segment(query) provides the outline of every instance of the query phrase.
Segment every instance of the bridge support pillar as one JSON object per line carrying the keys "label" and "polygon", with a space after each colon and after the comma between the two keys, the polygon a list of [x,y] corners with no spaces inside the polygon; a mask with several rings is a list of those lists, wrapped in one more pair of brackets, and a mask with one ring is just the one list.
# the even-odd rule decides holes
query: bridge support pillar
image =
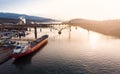
{"label": "bridge support pillar", "polygon": [[71,26],[69,26],[69,30],[71,31]]}
{"label": "bridge support pillar", "polygon": [[37,27],[34,27],[34,29],[35,39],[37,39]]}

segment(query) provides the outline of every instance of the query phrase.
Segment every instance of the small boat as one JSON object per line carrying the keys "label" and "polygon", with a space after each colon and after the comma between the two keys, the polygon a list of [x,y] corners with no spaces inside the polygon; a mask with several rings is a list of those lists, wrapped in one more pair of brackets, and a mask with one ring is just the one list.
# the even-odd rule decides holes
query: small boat
{"label": "small boat", "polygon": [[28,44],[20,46],[22,45],[18,44],[17,44],[15,48],[14,47],[13,52],[12,57],[14,58],[18,58],[29,54],[33,52],[34,52],[47,43],[48,39],[48,35],[43,35],[43,36],[39,38],[32,42],[28,42]]}
{"label": "small boat", "polygon": [[0,47],[3,46],[16,46],[14,45],[16,42],[11,40],[5,39],[0,39]]}

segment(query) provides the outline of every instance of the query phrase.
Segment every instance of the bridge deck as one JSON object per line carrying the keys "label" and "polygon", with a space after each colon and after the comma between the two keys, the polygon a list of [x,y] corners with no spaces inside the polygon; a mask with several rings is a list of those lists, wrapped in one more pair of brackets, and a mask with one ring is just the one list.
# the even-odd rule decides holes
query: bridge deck
{"label": "bridge deck", "polygon": [[0,25],[0,28],[21,28],[34,27],[49,27],[53,25],[66,25],[64,24],[25,24],[19,25],[15,24],[11,25],[5,24],[7,25]]}

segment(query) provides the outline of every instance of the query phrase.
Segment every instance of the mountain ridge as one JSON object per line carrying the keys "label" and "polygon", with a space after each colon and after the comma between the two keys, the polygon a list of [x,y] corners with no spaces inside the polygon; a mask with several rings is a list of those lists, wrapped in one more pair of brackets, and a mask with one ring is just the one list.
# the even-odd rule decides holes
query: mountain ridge
{"label": "mountain ridge", "polygon": [[79,19],[75,20],[77,19],[73,19],[71,20],[67,23],[73,26],[79,26],[88,30],[96,31],[97,32],[107,35],[118,37],[120,38],[120,19],[115,19],[109,20],[99,21],[89,20],[83,19]]}
{"label": "mountain ridge", "polygon": [[6,12],[0,12],[0,18],[6,19],[4,18],[9,19],[19,19],[20,16],[21,18],[21,16],[26,18],[26,20],[37,21],[41,22],[42,21],[47,22],[51,21],[55,21],[55,20],[48,18],[43,17],[33,16],[25,14],[12,13]]}

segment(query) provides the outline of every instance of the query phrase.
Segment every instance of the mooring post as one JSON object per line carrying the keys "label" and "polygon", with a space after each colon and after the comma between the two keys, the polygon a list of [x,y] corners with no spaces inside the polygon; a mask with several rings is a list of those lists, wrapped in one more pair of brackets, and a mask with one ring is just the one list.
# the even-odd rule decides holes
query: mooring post
{"label": "mooring post", "polygon": [[34,29],[35,39],[37,39],[37,28],[35,26]]}
{"label": "mooring post", "polygon": [[40,32],[42,32],[42,29],[40,27]]}

